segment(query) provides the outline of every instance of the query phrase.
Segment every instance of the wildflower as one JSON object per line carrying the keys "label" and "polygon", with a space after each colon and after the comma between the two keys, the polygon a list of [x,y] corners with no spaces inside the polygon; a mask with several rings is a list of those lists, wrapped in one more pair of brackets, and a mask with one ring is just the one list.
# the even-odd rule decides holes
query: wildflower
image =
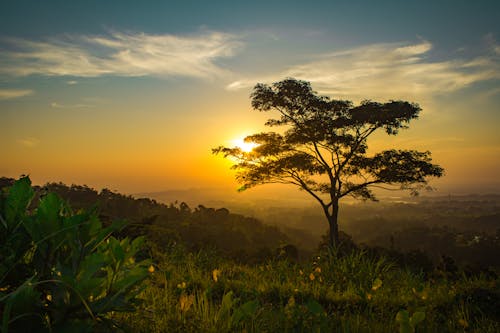
{"label": "wildflower", "polygon": [[301,270],[299,270],[299,274],[302,275],[303,275],[303,271]]}
{"label": "wildflower", "polygon": [[180,297],[179,302],[180,308],[182,312],[187,312],[194,302],[194,295],[187,295],[183,293]]}
{"label": "wildflower", "polygon": [[310,273],[309,278],[312,282],[313,281],[315,280],[315,275],[312,273]]}
{"label": "wildflower", "polygon": [[320,268],[319,266],[315,268],[315,272],[320,273],[321,273],[321,266]]}
{"label": "wildflower", "polygon": [[291,296],[288,301],[284,309],[285,313],[288,318],[288,319],[292,319],[292,318],[294,314],[293,308],[295,307],[295,300],[293,296]]}
{"label": "wildflower", "polygon": [[186,287],[186,283],[184,282],[180,283],[177,285],[177,288],[181,289],[185,289]]}
{"label": "wildflower", "polygon": [[378,278],[376,278],[373,283],[371,288],[374,292],[375,291],[381,287],[382,285],[382,280],[381,280]]}
{"label": "wildflower", "polygon": [[220,275],[221,271],[222,270],[216,269],[215,268],[212,272],[212,277],[214,281],[214,282],[218,282],[218,276]]}
{"label": "wildflower", "polygon": [[371,300],[372,298],[372,294],[368,293],[366,295],[367,300]]}
{"label": "wildflower", "polygon": [[46,297],[46,298],[48,301],[52,301],[52,295],[51,294],[47,294]]}
{"label": "wildflower", "polygon": [[296,288],[294,290],[294,292],[298,293],[296,292],[300,291]]}
{"label": "wildflower", "polygon": [[155,269],[153,265],[150,265],[148,269],[149,272],[152,273],[156,270]]}

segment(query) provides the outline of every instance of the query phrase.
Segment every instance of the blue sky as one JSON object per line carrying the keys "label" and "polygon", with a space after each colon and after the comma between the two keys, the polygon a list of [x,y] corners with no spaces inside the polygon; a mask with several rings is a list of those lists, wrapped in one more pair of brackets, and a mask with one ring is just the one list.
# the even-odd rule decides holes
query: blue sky
{"label": "blue sky", "polygon": [[447,177],[436,184],[449,191],[470,188],[497,191],[500,185],[496,172],[500,166],[500,138],[496,129],[499,119],[500,4],[496,1],[131,1],[5,1],[0,2],[0,137],[9,158],[0,169],[0,174],[14,177],[27,172],[37,181],[61,181],[113,187],[128,192],[187,186],[235,185],[223,164],[210,155],[210,148],[261,129],[264,118],[250,110],[248,96],[256,82],[273,82],[291,76],[310,81],[318,93],[359,101],[366,98],[378,100],[403,99],[420,103],[425,111],[411,129],[391,143],[384,137],[374,137],[374,148],[390,145],[433,151],[435,160],[447,168]]}

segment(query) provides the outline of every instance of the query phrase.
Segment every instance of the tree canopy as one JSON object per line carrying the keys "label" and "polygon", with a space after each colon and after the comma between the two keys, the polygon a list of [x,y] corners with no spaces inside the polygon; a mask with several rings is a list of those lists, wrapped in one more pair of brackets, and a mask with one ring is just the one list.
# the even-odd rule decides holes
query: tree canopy
{"label": "tree canopy", "polygon": [[364,199],[377,200],[371,188],[378,186],[394,189],[410,190],[414,194],[427,186],[429,177],[439,177],[443,175],[443,168],[432,163],[430,151],[424,151],[389,149],[368,156],[368,137],[378,131],[383,131],[389,135],[396,135],[402,129],[408,128],[410,121],[417,118],[421,109],[418,104],[401,101],[392,101],[382,103],[366,100],[357,105],[348,100],[337,100],[318,95],[311,87],[310,83],[290,78],[270,85],[257,84],[251,94],[252,106],[255,110],[266,112],[273,111],[278,112],[278,117],[269,119],[265,125],[272,127],[285,127],[282,132],[264,132],[246,136],[245,141],[259,144],[252,151],[246,152],[238,147],[220,147],[213,149],[213,154],[221,154],[235,162],[232,168],[237,170],[236,178],[243,190],[262,184],[275,183],[292,184],[307,192],[320,203],[329,224],[331,245],[338,245],[338,218],[339,199],[348,196]]}

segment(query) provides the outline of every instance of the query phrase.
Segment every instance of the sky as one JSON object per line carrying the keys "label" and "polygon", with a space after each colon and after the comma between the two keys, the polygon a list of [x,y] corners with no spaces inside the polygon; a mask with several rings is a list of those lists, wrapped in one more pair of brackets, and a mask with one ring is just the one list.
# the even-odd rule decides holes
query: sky
{"label": "sky", "polygon": [[231,145],[235,140],[265,129],[264,122],[270,116],[251,109],[249,96],[255,83],[271,83],[290,77],[308,81],[319,94],[359,103],[366,98],[382,102],[397,99],[419,103],[423,110],[419,118],[396,137],[377,135],[368,143],[373,150],[391,148],[431,150],[434,162],[446,168],[446,176],[431,183],[441,193],[500,193],[500,135],[498,129],[500,114],[500,2],[496,1],[224,1],[46,1],[0,0],[0,143],[1,151],[0,176],[17,178],[22,174],[29,174],[34,183],[61,181],[67,184],[85,184],[95,188],[108,188],[126,193],[150,192],[168,189],[219,187],[234,189],[238,187],[229,168],[230,162],[211,154],[211,148],[221,145]]}

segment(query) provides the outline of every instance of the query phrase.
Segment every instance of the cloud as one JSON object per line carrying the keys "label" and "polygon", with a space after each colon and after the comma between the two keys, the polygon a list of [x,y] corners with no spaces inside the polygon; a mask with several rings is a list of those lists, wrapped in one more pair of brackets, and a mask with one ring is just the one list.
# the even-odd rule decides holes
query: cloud
{"label": "cloud", "polygon": [[321,93],[330,95],[336,98],[361,99],[367,98],[376,99],[389,99],[423,97],[456,91],[477,82],[500,78],[500,69],[498,57],[492,56],[477,57],[468,61],[456,59],[443,61],[430,61],[427,56],[433,45],[426,40],[411,44],[396,43],[374,44],[333,53],[318,55],[313,61],[293,66],[281,72],[266,77],[241,79],[233,82],[225,87],[229,90],[234,90],[251,87],[258,82],[271,82],[280,80],[286,77],[292,77],[312,82],[315,89]]}
{"label": "cloud", "polygon": [[19,98],[33,94],[34,92],[33,90],[29,90],[11,89],[0,89],[0,100],[5,100]]}
{"label": "cloud", "polygon": [[208,32],[195,36],[156,35],[141,33],[127,33],[113,32],[105,36],[67,35],[42,41],[34,41],[23,39],[4,39],[2,43],[8,45],[7,51],[0,53],[0,73],[16,76],[24,76],[36,74],[50,76],[96,77],[105,75],[126,76],[184,76],[202,78],[208,78],[225,74],[225,70],[218,66],[215,62],[220,58],[233,56],[241,44],[233,35],[216,32]]}
{"label": "cloud", "polygon": [[40,142],[40,140],[36,138],[30,137],[26,137],[28,138],[19,139],[17,142],[27,148],[34,148],[38,146]]}
{"label": "cloud", "polygon": [[53,102],[49,105],[52,106],[50,107],[63,109],[72,108],[93,108],[94,106],[95,105],[85,104],[62,104],[57,102]]}

